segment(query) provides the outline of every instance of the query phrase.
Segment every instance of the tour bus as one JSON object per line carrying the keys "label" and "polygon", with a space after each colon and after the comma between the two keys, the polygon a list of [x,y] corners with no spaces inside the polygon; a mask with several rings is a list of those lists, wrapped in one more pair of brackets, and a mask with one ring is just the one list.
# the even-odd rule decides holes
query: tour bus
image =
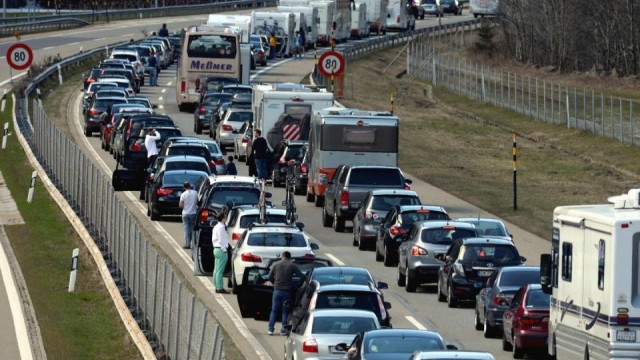
{"label": "tour bus", "polygon": [[279,5],[276,9],[280,12],[290,12],[294,14],[297,26],[296,30],[305,29],[305,46],[308,48],[312,47],[315,43],[317,38],[317,26],[318,12],[317,8],[310,6]]}
{"label": "tour bus", "polygon": [[229,27],[238,31],[240,35],[240,41],[243,43],[249,43],[249,36],[251,32],[251,16],[247,15],[240,15],[218,14],[210,14],[207,22],[207,26],[220,26]]}
{"label": "tour bus", "polygon": [[407,0],[390,0],[387,9],[387,13],[386,26],[388,30],[395,30],[400,31],[411,30],[415,29],[415,18],[410,7],[407,6]]}
{"label": "tour bus", "polygon": [[553,214],[551,253],[541,255],[541,283],[545,291],[551,294],[549,318],[537,321],[548,321],[548,336],[547,343],[549,354],[558,359],[638,359],[640,352],[640,269],[640,189],[632,189],[626,194],[609,197],[610,204],[563,206],[557,207]]}
{"label": "tour bus", "polygon": [[398,162],[399,127],[400,119],[390,113],[334,107],[315,112],[311,118],[308,150],[311,156],[311,162],[308,168],[307,201],[311,202],[315,201],[315,206],[322,206],[327,183],[332,180],[336,167],[342,164],[397,166]]}
{"label": "tour bus", "polygon": [[271,33],[275,35],[277,41],[276,52],[276,57],[281,57],[283,58],[292,56],[292,44],[295,32],[297,28],[294,14],[290,12],[278,12],[256,11],[252,11],[251,18],[252,29],[251,34],[271,36]]}
{"label": "tour bus", "polygon": [[494,16],[498,14],[499,0],[470,0],[469,7],[470,5],[470,11],[473,15],[475,19],[479,16]]}
{"label": "tour bus", "polygon": [[183,36],[182,54],[178,62],[176,86],[176,97],[180,111],[186,111],[187,107],[195,105],[200,99],[200,94],[197,86],[201,78],[209,76],[227,77],[238,82],[242,81],[242,71],[239,33],[228,27],[216,27],[202,25],[189,28]]}
{"label": "tour bus", "polygon": [[356,4],[366,4],[366,20],[369,27],[370,33],[375,33],[378,35],[382,34],[386,34],[386,24],[387,14],[388,0],[355,0]]}

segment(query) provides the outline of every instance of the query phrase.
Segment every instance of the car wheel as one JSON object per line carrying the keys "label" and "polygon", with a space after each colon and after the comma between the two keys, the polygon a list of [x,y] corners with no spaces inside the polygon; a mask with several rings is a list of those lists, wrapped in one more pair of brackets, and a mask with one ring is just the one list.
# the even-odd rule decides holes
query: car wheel
{"label": "car wheel", "polygon": [[381,262],[385,260],[384,256],[382,254],[381,255],[379,251],[378,242],[376,238],[375,253],[375,259],[377,262]]}
{"label": "car wheel", "polygon": [[384,259],[383,265],[389,267],[395,266],[396,264],[396,262],[392,258],[385,244],[383,251],[384,251]]}
{"label": "car wheel", "polygon": [[502,349],[505,351],[512,351],[512,344],[507,340],[505,331],[504,333],[503,331],[502,340]]}
{"label": "car wheel", "polygon": [[353,232],[352,237],[352,245],[354,246],[358,246],[359,241],[357,240],[356,239],[355,232]]}
{"label": "car wheel", "polygon": [[150,219],[154,221],[160,220],[161,219],[161,215],[154,207],[151,201],[149,203],[149,207]]}
{"label": "car wheel", "polygon": [[198,134],[202,134],[202,129],[201,127],[196,125],[195,128],[195,133]]}
{"label": "car wheel", "polygon": [[103,141],[101,141],[101,149],[104,150],[105,150],[105,146]]}
{"label": "car wheel", "polygon": [[406,286],[406,277],[405,275],[401,273],[400,267],[398,265],[397,270],[397,285],[400,286]]}
{"label": "car wheel", "polygon": [[315,195],[313,194],[311,194],[307,192],[306,195],[306,201],[309,202],[314,202],[315,198]]}
{"label": "car wheel", "polygon": [[413,277],[412,277],[407,268],[406,273],[406,281],[405,288],[406,292],[408,292],[412,293],[416,291],[417,285],[416,279]]}
{"label": "car wheel", "polygon": [[231,283],[232,293],[234,294],[238,294],[239,290],[239,287],[236,280],[235,275],[232,268],[232,272],[229,276],[230,281]]}
{"label": "car wheel", "polygon": [[437,298],[438,302],[445,302],[446,298],[442,291],[440,279],[438,279],[437,284]]}
{"label": "car wheel", "polygon": [[477,312],[477,308],[474,313],[475,313],[474,318],[474,324],[475,330],[479,330],[478,331],[483,329],[483,325],[481,321],[480,320],[478,310]]}
{"label": "car wheel", "polygon": [[316,195],[315,198],[315,206],[318,207],[323,206],[324,204],[324,196]]}
{"label": "car wheel", "polygon": [[141,190],[139,195],[139,199],[141,200],[145,200],[146,192],[145,190]]}
{"label": "car wheel", "polygon": [[201,271],[200,267],[199,262],[197,259],[198,246],[195,243],[192,248],[192,254],[191,254],[193,262],[193,274],[196,276],[202,276],[206,275],[205,273]]}
{"label": "car wheel", "polygon": [[84,132],[86,137],[91,137],[92,135],[92,131],[85,127],[85,128]]}
{"label": "car wheel", "polygon": [[[525,353],[524,349],[518,346],[515,340],[515,337],[512,331],[512,354],[514,359],[520,359],[524,358],[524,353]],[[585,349],[585,359],[589,359],[588,354],[588,353]]]}
{"label": "car wheel", "polygon": [[277,175],[277,171],[275,170],[272,171],[273,187],[279,187],[281,186],[281,182],[278,176]]}
{"label": "car wheel", "polygon": [[363,242],[361,238],[359,239],[358,240],[358,248],[360,251],[364,251],[367,250],[367,244]]}
{"label": "car wheel", "polygon": [[458,303],[457,299],[454,298],[453,293],[451,286],[448,287],[448,288],[446,300],[447,300],[447,304],[449,308],[453,308],[457,307]]}
{"label": "car wheel", "polygon": [[485,311],[485,316],[483,324],[483,336],[486,338],[493,338],[495,333],[495,329],[490,324],[487,316]]}
{"label": "car wheel", "polygon": [[332,220],[329,216],[325,208],[323,206],[322,213],[322,223],[324,227],[330,227],[332,224]]}
{"label": "car wheel", "polygon": [[345,222],[344,218],[343,218],[336,213],[338,212],[334,210],[333,225],[335,232],[344,232],[345,228]]}

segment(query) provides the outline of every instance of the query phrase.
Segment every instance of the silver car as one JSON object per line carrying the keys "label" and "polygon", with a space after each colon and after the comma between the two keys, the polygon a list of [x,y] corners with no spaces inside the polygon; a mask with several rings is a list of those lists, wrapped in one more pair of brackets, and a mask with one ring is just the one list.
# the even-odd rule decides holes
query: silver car
{"label": "silver car", "polygon": [[447,351],[416,351],[409,360],[496,360],[491,354],[487,352],[473,351],[453,351],[449,350]]}
{"label": "silver car", "polygon": [[298,324],[296,328],[291,329],[285,343],[285,359],[341,359],[346,353],[336,349],[335,345],[342,343],[350,343],[356,335],[361,332],[380,328],[377,316],[372,312],[364,310],[344,309],[315,309],[307,313]]}
{"label": "silver car", "polygon": [[237,131],[237,135],[234,141],[234,157],[240,161],[246,161],[247,151],[247,144],[253,140],[253,123],[250,121],[245,121],[241,128]]}
{"label": "silver car", "polygon": [[502,221],[498,219],[486,218],[459,218],[454,220],[457,221],[467,222],[475,225],[477,231],[479,236],[489,236],[493,238],[498,238],[506,240],[513,242],[513,237],[508,231],[505,225]]}
{"label": "silver car", "polygon": [[453,241],[460,238],[476,237],[477,233],[474,225],[465,222],[445,221],[426,221],[414,223],[407,235],[403,235],[403,241],[399,248],[399,259],[397,271],[397,282],[399,286],[405,286],[406,292],[415,292],[418,285],[425,283],[436,283],[438,279],[438,270],[442,262],[436,259],[436,255],[446,253]]}
{"label": "silver car", "polygon": [[234,140],[238,136],[238,131],[244,122],[249,121],[253,121],[253,112],[248,109],[237,109],[229,108],[226,112],[223,118],[218,125],[216,129],[216,135],[215,139],[219,142],[220,147],[230,146],[234,146]]}

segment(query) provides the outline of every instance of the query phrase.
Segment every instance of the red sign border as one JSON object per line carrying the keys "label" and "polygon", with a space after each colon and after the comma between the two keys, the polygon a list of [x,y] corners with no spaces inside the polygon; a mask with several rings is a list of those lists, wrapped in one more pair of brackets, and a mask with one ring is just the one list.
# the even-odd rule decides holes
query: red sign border
{"label": "red sign border", "polygon": [[[344,72],[346,65],[346,61],[344,57],[340,52],[334,51],[328,51],[321,54],[318,60],[318,69],[323,76],[327,77],[336,76],[340,76]],[[337,71],[332,74],[325,71],[323,67],[320,65],[325,58],[332,55],[337,57],[340,59],[341,65]]]}
{"label": "red sign border", "polygon": [[[24,43],[16,43],[11,46],[7,49],[6,58],[9,65],[12,69],[17,70],[24,70],[31,66],[34,58],[33,53],[31,47]],[[23,65],[19,66],[14,63],[11,58],[11,53],[18,48],[22,48],[28,53],[29,57],[29,61]]]}

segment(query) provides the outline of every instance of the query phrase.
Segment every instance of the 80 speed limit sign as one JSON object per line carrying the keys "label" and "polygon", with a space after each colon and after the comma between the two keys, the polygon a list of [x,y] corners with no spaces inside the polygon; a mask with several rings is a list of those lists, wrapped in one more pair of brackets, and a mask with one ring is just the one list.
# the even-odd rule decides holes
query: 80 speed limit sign
{"label": "80 speed limit sign", "polygon": [[324,53],[319,57],[318,64],[318,68],[322,75],[326,77],[337,76],[341,75],[344,71],[346,63],[344,57],[339,52],[333,51],[329,51]]}
{"label": "80 speed limit sign", "polygon": [[7,62],[12,69],[19,70],[23,70],[28,68],[32,64],[33,60],[33,53],[31,48],[27,45],[23,43],[17,43],[8,48],[6,55]]}

